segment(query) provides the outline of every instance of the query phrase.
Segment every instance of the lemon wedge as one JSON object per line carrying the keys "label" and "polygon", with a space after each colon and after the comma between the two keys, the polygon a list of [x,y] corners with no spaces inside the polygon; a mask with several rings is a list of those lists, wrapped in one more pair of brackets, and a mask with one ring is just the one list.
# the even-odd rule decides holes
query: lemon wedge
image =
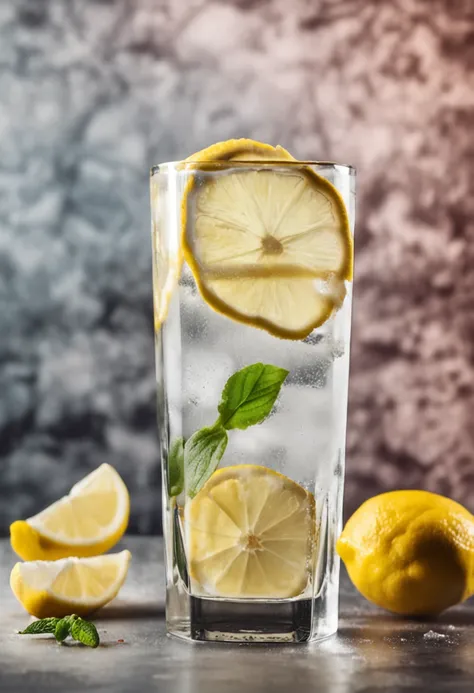
{"label": "lemon wedge", "polygon": [[104,464],[73,486],[69,494],[65,496],[38,514],[24,521],[16,521],[10,526],[11,545],[15,552],[24,560],[30,561],[41,560],[54,560],[70,556],[94,556],[105,552],[115,545],[123,535],[128,524],[130,503],[128,491],[123,481],[114,468],[107,464]]}
{"label": "lemon wedge", "polygon": [[[200,172],[189,181],[185,189],[182,210],[184,256],[193,273],[203,298],[215,310],[233,319],[254,327],[259,327],[280,338],[302,339],[327,320],[335,308],[339,307],[345,280],[351,280],[353,248],[348,216],[343,200],[334,186],[307,166],[299,164],[286,150],[250,140],[232,140],[211,147],[190,157]],[[211,165],[213,161],[254,161],[255,166],[226,168],[220,171]],[[259,166],[259,162],[272,161],[272,167]]]}
{"label": "lemon wedge", "polygon": [[11,572],[10,585],[15,596],[28,613],[38,618],[53,617],[61,617],[74,613],[83,616],[90,614],[111,601],[117,594],[126,579],[131,556],[128,550],[119,553],[89,558],[68,558],[55,561],[34,561],[16,564]]}
{"label": "lemon wedge", "polygon": [[185,511],[185,532],[190,575],[194,582],[192,591],[209,596],[233,598],[290,598],[300,594],[309,586],[315,531],[314,497],[302,487],[287,477],[267,468],[253,465],[238,465],[217,470],[192,500],[187,503]]}

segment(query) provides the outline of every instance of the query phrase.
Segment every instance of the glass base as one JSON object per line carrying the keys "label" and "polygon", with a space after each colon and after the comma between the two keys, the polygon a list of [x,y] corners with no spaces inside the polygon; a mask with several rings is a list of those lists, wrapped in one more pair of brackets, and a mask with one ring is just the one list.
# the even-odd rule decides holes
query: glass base
{"label": "glass base", "polygon": [[[174,594],[168,595],[167,622],[168,633],[177,637],[191,641],[212,642],[299,643],[313,642],[326,638],[337,632],[337,591],[329,612],[327,594],[314,599],[271,601],[216,600],[191,596],[185,591],[178,595],[174,588]],[[180,604],[179,610],[172,609],[177,597]]]}
{"label": "glass base", "polygon": [[170,525],[166,527],[167,597],[166,612],[168,634],[191,641],[220,642],[302,643],[319,641],[336,633],[338,624],[339,560],[335,550],[335,537],[337,533],[341,493],[335,495],[336,501],[331,512],[324,500],[319,502],[321,513],[313,583],[300,598],[276,599],[235,599],[214,598],[193,593],[194,584],[188,572],[182,531],[178,511],[165,515]]}
{"label": "glass base", "polygon": [[216,641],[247,641],[270,642],[305,642],[309,639],[311,627],[311,599],[277,603],[224,601],[191,597],[191,636],[193,640]]}

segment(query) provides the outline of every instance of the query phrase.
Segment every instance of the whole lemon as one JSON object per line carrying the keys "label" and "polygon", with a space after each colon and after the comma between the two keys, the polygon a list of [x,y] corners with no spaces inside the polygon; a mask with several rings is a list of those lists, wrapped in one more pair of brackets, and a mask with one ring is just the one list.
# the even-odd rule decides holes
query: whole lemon
{"label": "whole lemon", "polygon": [[466,599],[474,593],[474,517],[463,506],[445,497],[425,491],[410,490],[389,492],[374,497],[363,503],[347,523],[337,543],[337,551],[343,560],[353,583],[363,596],[380,607],[402,615],[434,615],[453,605]]}

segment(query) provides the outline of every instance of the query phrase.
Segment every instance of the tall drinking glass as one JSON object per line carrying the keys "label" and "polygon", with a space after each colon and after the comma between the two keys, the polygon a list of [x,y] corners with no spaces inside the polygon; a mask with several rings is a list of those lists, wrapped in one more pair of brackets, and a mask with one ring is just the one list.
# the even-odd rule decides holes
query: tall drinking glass
{"label": "tall drinking glass", "polygon": [[355,186],[355,171],[347,166],[330,163],[287,161],[187,161],[158,165],[151,170],[152,239],[158,419],[162,466],[168,633],[192,640],[303,642],[324,638],[337,630],[339,563],[334,547],[341,527],[349,362]]}

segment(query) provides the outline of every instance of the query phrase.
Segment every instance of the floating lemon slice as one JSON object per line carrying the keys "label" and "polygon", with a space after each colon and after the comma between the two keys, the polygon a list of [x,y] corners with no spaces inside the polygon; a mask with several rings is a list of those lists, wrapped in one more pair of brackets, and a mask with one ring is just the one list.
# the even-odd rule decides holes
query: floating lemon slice
{"label": "floating lemon slice", "polygon": [[61,617],[74,613],[83,616],[99,609],[114,598],[125,581],[131,556],[128,550],[120,553],[90,558],[70,558],[54,561],[35,561],[15,564],[10,577],[10,584],[12,591],[28,613],[38,618],[51,617]]}
{"label": "floating lemon slice", "polygon": [[[263,328],[275,336],[290,339],[302,339],[324,322],[339,305],[345,281],[352,278],[352,239],[345,205],[337,190],[325,179],[315,173],[310,167],[298,164],[286,150],[250,140],[231,140],[211,147],[190,157],[200,172],[190,180],[185,190],[182,215],[184,256],[192,271],[203,297],[212,308],[233,319],[255,327]],[[255,167],[226,167],[219,171],[211,160],[255,161]],[[265,168],[264,161],[272,161],[272,167]]]}
{"label": "floating lemon slice", "polygon": [[[166,223],[168,196],[161,190],[159,173],[156,178],[152,176],[151,183],[152,213],[153,284],[154,306],[154,329],[158,331],[167,318],[171,301],[179,281],[182,265],[182,254],[179,248],[172,252],[168,246],[168,240],[160,230]],[[241,161],[253,160],[286,159],[292,159],[291,155],[280,146],[275,147],[248,139],[236,139],[214,144],[191,156],[178,166],[178,170],[186,172],[189,168],[193,169],[198,162],[200,170],[211,170],[215,169],[210,162],[227,161],[234,159]],[[185,187],[185,198],[193,186],[194,177],[190,176]]]}
{"label": "floating lemon slice", "polygon": [[14,522],[10,528],[12,549],[24,560],[54,560],[70,556],[94,556],[105,552],[117,543],[125,531],[128,524],[129,514],[129,494],[124,482],[114,468],[105,463],[72,487],[71,492],[38,514],[24,521]]}
{"label": "floating lemon slice", "polygon": [[184,163],[189,162],[205,162],[228,161],[236,160],[240,161],[283,160],[294,160],[291,154],[280,145],[274,146],[247,138],[242,138],[238,139],[232,139],[216,143],[188,157]]}
{"label": "floating lemon slice", "polygon": [[314,497],[294,481],[268,468],[252,465],[239,465],[218,470],[192,500],[187,503],[185,511],[185,531],[190,575],[196,583],[195,590],[210,596],[234,598],[290,598],[301,594],[309,583],[315,532]]}

